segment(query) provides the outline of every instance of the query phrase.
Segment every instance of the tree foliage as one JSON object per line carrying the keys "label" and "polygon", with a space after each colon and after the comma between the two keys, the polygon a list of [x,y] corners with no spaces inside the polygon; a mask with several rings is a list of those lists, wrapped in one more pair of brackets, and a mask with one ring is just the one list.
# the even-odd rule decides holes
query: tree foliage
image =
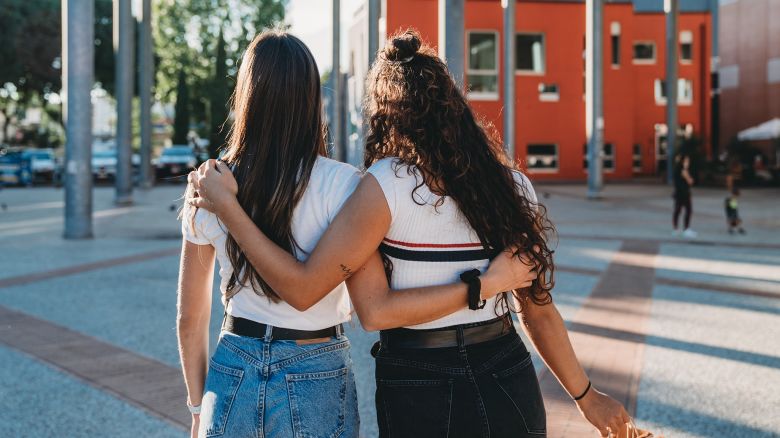
{"label": "tree foliage", "polygon": [[[22,117],[24,110],[31,105],[44,105],[48,114],[53,108],[44,104],[52,94],[59,94],[61,87],[62,66],[61,51],[62,41],[61,2],[57,0],[3,0],[0,10],[0,76],[0,113],[4,113],[6,121],[13,116]],[[95,80],[111,93],[114,87],[114,61],[112,43],[112,0],[95,0]],[[3,133],[7,133],[7,126],[2,126]]]}
{"label": "tree foliage", "polygon": [[227,103],[233,89],[240,56],[254,36],[264,28],[281,25],[287,0],[161,0],[155,4],[155,51],[157,59],[156,98],[163,102],[175,102],[180,70],[186,69],[189,88],[190,112],[197,126],[202,128],[201,135],[210,138],[210,154],[215,155],[218,147],[222,145],[227,127],[223,127],[228,115]]}

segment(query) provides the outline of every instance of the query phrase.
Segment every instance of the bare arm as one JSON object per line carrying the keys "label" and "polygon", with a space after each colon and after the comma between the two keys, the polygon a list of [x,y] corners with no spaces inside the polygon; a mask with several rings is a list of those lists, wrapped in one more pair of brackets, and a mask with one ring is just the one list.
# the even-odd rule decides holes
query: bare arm
{"label": "bare arm", "polygon": [[223,169],[206,167],[204,180],[198,173],[191,174],[190,180],[199,192],[209,200],[195,198],[194,205],[209,209],[215,212],[237,242],[249,261],[264,279],[285,301],[298,310],[303,311],[315,304],[340,283],[351,276],[354,271],[361,267],[376,250],[389,228],[391,215],[380,186],[373,176],[364,177],[355,192],[345,204],[306,261],[302,262],[270,240],[252,221],[229,190],[224,190],[222,185],[235,184],[235,180],[225,183],[224,178],[233,178],[226,166],[219,162]]}
{"label": "bare arm", "polygon": [[692,186],[694,183],[694,181],[691,175],[689,170],[690,164],[690,159],[687,155],[683,159],[683,163],[682,174],[683,178],[688,182],[688,184]]}
{"label": "bare arm", "polygon": [[[461,283],[396,290],[390,290],[379,253],[374,252],[364,266],[346,281],[354,307],[365,330],[372,331],[419,324],[436,320],[468,306],[466,283]],[[503,291],[528,287],[537,274],[506,250],[496,257],[485,274],[481,276],[481,294],[483,299],[489,299]]]}
{"label": "bare arm", "polygon": [[[178,287],[177,320],[177,333],[180,357],[190,405],[196,406],[200,405],[204,387],[208,363],[208,351],[209,347],[208,330],[211,308],[211,293],[213,278],[215,251],[211,245],[199,245],[183,240]],[[197,430],[198,415],[193,417],[193,428]]]}
{"label": "bare arm", "polygon": [[[586,390],[589,380],[578,360],[572,346],[563,320],[554,304],[536,305],[529,299],[525,299],[522,306],[523,330],[531,341],[545,363],[567,392],[573,397],[579,396]],[[622,405],[608,396],[591,387],[585,397],[577,402],[577,406],[589,422],[599,429],[603,436],[607,436],[607,426],[616,436],[623,429],[625,424],[629,421],[629,417]]]}

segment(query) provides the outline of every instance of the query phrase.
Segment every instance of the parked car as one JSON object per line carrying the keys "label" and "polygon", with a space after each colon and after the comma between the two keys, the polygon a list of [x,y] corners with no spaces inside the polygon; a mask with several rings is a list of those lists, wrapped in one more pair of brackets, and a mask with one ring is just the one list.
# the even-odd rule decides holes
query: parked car
{"label": "parked car", "polygon": [[52,149],[27,149],[22,152],[24,158],[31,160],[30,161],[33,182],[43,181],[48,182],[53,182],[55,178],[56,166],[55,156]]}
{"label": "parked car", "polygon": [[93,177],[96,181],[103,180],[112,180],[116,177],[117,157],[116,151],[112,150],[104,150],[100,151],[93,151],[91,163]]}
{"label": "parked car", "polygon": [[184,176],[198,164],[198,159],[192,147],[185,145],[174,145],[164,149],[155,164],[156,174],[157,179],[164,178],[172,178]]}
{"label": "parked car", "polygon": [[33,176],[30,159],[24,155],[22,150],[14,150],[9,148],[0,151],[0,185],[31,185],[33,181]]}

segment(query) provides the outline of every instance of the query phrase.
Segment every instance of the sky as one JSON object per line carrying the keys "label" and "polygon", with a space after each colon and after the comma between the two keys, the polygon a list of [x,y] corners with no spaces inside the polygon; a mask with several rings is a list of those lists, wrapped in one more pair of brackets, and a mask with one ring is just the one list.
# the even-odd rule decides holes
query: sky
{"label": "sky", "polygon": [[[320,73],[330,69],[331,63],[331,45],[332,0],[289,0],[286,16],[286,20],[291,26],[290,32],[299,38],[308,46],[316,60]],[[341,0],[341,49],[342,70],[348,53],[346,38],[353,14],[364,0]]]}

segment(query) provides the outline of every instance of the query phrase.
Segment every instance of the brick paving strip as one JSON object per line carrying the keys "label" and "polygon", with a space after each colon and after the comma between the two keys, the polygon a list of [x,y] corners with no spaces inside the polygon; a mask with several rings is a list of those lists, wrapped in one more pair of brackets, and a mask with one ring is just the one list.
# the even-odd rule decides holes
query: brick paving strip
{"label": "brick paving strip", "polygon": [[[189,429],[190,415],[183,404],[187,394],[179,369],[100,340],[21,312],[0,306],[0,343],[27,354],[96,388],[107,392],[126,402],[170,423],[178,428]],[[12,287],[55,278],[176,255],[181,249],[177,247],[41,272],[0,279],[0,288]]]}
{"label": "brick paving strip", "polygon": [[187,429],[190,423],[190,415],[185,406],[186,392],[181,373],[179,369],[72,330],[17,311],[0,306],[0,343],[31,356],[85,382],[180,428]]}
{"label": "brick paving strip", "polygon": [[[659,250],[659,243],[643,240],[626,240],[601,276],[592,293],[586,300],[569,325],[569,334],[579,359],[597,389],[607,393],[625,405],[631,416],[636,413],[637,396],[643,358],[646,329],[650,313],[655,272],[653,261]],[[548,423],[548,434],[551,438],[599,436],[597,432],[581,415],[572,401],[552,374],[545,368],[540,373],[539,377],[547,411]],[[606,329],[615,336],[604,336],[602,329]]]}
{"label": "brick paving strip", "polygon": [[69,275],[108,268],[126,264],[141,262],[157,258],[161,258],[175,255],[180,253],[181,249],[180,247],[166,249],[139,254],[115,258],[46,271],[4,278],[0,278],[0,288],[12,287]]}

